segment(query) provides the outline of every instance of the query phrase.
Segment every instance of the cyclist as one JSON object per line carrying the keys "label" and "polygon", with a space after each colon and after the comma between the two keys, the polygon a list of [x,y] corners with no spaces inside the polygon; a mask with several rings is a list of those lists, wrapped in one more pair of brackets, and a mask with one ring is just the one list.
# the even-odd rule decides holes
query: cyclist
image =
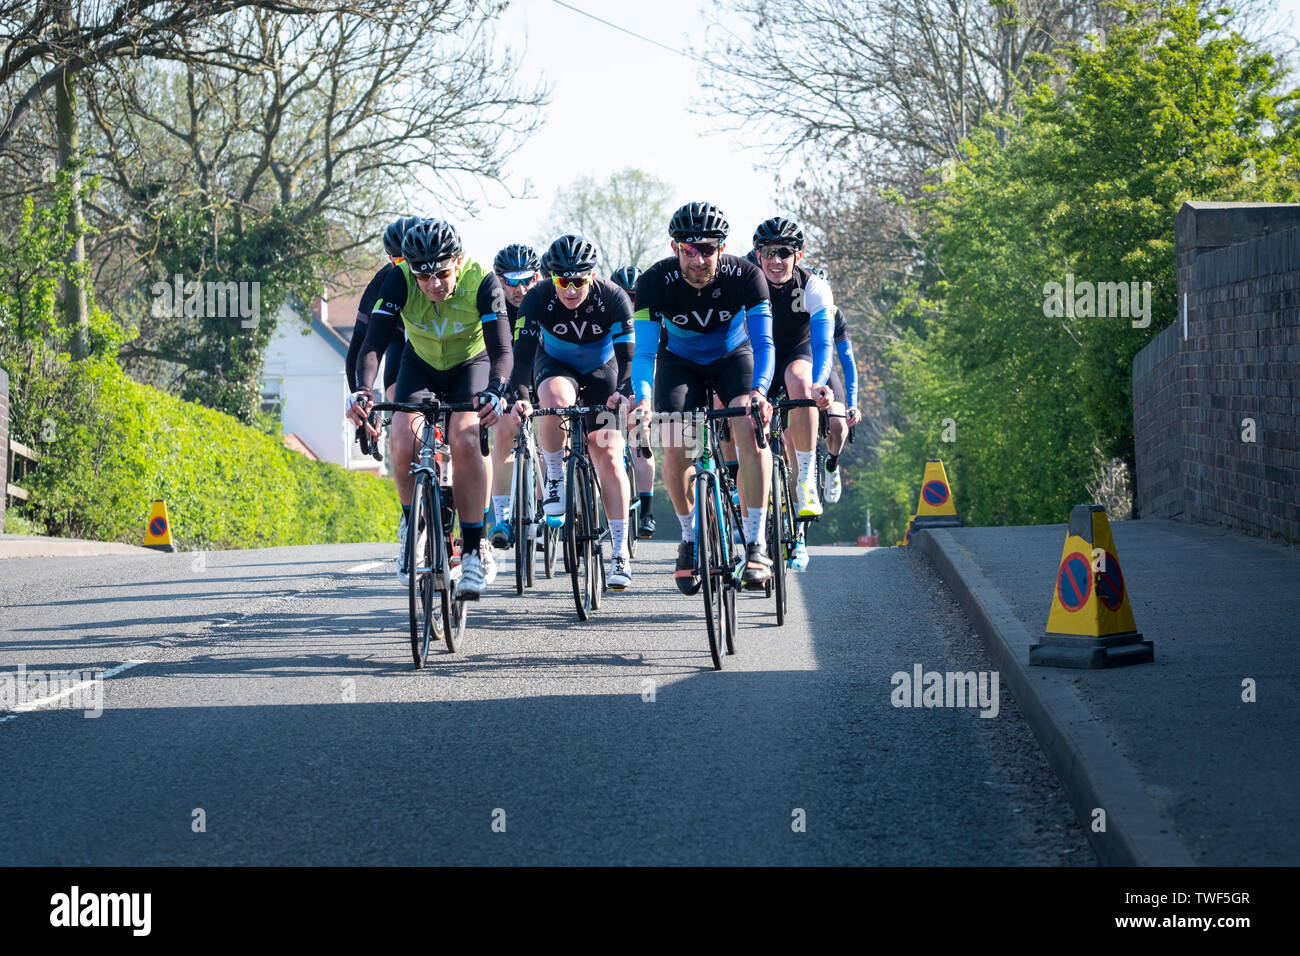
{"label": "cyclist", "polygon": [[[638,496],[640,504],[638,525],[636,532],[639,538],[652,538],[656,527],[653,515],[653,490],[656,470],[653,449],[647,446],[648,455],[636,454],[633,459],[636,481],[640,492]],[[610,279],[628,295],[634,312],[636,308],[635,285],[643,270],[635,266],[626,266],[616,270],[611,274]]]}
{"label": "cyclist", "polygon": [[[520,336],[513,380],[517,385],[526,379],[525,365],[530,362],[540,408],[606,404],[611,410],[625,407],[630,387],[632,352],[632,307],[625,293],[614,283],[594,275],[598,257],[594,245],[583,236],[570,234],[555,239],[542,260],[551,277],[524,296],[517,321],[536,330],[533,336]],[[611,555],[607,584],[611,590],[624,591],[632,584],[626,524],[629,489],[624,463],[624,439],[617,426],[617,415],[589,416],[588,454],[598,475],[611,535]],[[549,415],[538,420],[537,439],[546,470],[544,513],[554,518],[565,514],[566,493],[563,459],[565,436],[560,418]],[[517,424],[533,410],[527,399],[515,404],[514,419]]]}
{"label": "cyclist", "polygon": [[[368,283],[360,301],[345,363],[345,371],[349,392],[356,392],[356,361],[366,336],[371,311],[377,299],[383,282],[402,260],[401,241],[407,228],[419,221],[419,217],[405,217],[390,223],[383,233],[382,241],[389,262],[379,269]],[[384,382],[385,392],[390,401],[405,343],[403,326],[399,322],[394,324],[392,335],[384,354]]]}
{"label": "cyclist", "polygon": [[[654,264],[639,278],[636,287],[634,385],[637,421],[644,421],[652,405],[655,412],[679,413],[704,406],[708,385],[729,406],[744,407],[757,398],[764,422],[770,420],[771,408],[766,399],[774,361],[768,288],[761,271],[743,259],[721,252],[730,227],[721,210],[710,202],[691,202],[676,210],[669,225],[673,255]],[[758,447],[752,427],[738,427],[732,430],[739,446],[741,496],[748,509],[745,519],[746,563],[741,579],[747,587],[761,587],[772,574],[764,534],[771,467],[769,449]],[[685,450],[679,434],[670,434],[665,444],[663,478],[683,532],[674,575],[679,590],[691,595],[701,586],[694,568],[694,526],[692,492],[687,480]]]}
{"label": "cyclist", "polygon": [[[507,549],[513,546],[510,491],[513,440],[516,432],[510,417],[502,415],[494,430],[491,463],[493,525],[489,532],[489,543],[493,548]],[[519,307],[527,292],[539,282],[540,258],[530,245],[513,243],[498,251],[492,266],[504,291],[507,318],[516,338],[521,334],[533,334],[534,330],[523,331],[517,323]],[[531,386],[531,365],[528,366],[521,385]]]}
{"label": "cyclist", "polygon": [[[393,322],[402,319],[408,336],[395,389],[397,401],[410,402],[417,392],[430,390],[449,403],[473,402],[478,412],[451,414],[446,437],[453,463],[453,496],[460,518],[463,547],[458,597],[477,600],[496,572],[489,548],[483,548],[483,505],[486,499],[486,464],[479,447],[479,428],[494,426],[502,412],[513,361],[504,300],[496,275],[463,254],[460,237],[452,225],[437,219],[425,219],[407,229],[403,239],[404,262],[385,280],[358,363],[358,391],[348,398],[348,418],[358,425],[366,420],[365,407],[377,369],[379,352],[385,347]],[[391,434],[394,462],[413,462],[418,417],[410,413],[395,413]],[[394,469],[404,510],[399,529],[398,575],[407,583],[406,542],[413,479],[401,466]]]}
{"label": "cyclist", "polygon": [[[834,393],[826,383],[831,371],[834,305],[829,283],[799,266],[805,237],[797,222],[778,215],[761,222],[753,236],[753,245],[770,288],[776,356],[773,380],[778,388],[783,385],[791,400],[816,399],[819,409],[828,409]],[[823,512],[817,489],[815,452],[817,411],[812,408],[790,409],[785,432],[796,459],[796,515],[815,518]],[[808,561],[807,548],[799,537],[790,562],[794,570],[805,570]]]}
{"label": "cyclist", "polygon": [[[826,503],[835,504],[841,496],[842,486],[838,468],[838,458],[846,441],[849,429],[861,421],[861,412],[857,406],[858,394],[858,382],[856,364],[845,318],[841,310],[835,307],[834,345],[842,372],[834,370],[828,381],[835,395],[831,405],[827,439],[827,455],[823,480],[823,492]],[[824,279],[829,279],[826,270],[813,268],[808,271]]]}

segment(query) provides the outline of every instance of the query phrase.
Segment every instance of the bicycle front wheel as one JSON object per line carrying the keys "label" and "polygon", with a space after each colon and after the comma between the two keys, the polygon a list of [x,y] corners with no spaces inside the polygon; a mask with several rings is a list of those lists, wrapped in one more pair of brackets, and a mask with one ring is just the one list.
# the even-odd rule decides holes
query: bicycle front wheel
{"label": "bicycle front wheel", "polygon": [[407,559],[411,646],[415,668],[422,668],[427,657],[436,630],[441,637],[440,628],[434,613],[434,566],[433,541],[434,533],[432,484],[426,476],[421,475],[416,478],[408,520],[407,539]]}
{"label": "bicycle front wheel", "polygon": [[575,458],[570,458],[566,486],[565,560],[571,578],[572,590],[579,621],[588,621],[592,607],[591,545],[588,524],[590,516],[584,509],[584,499],[585,483],[581,468],[577,466]]}
{"label": "bicycle front wheel", "polygon": [[785,534],[788,523],[788,501],[785,496],[787,486],[784,460],[775,459],[773,467],[766,532],[768,553],[773,563],[772,573],[773,591],[775,596],[777,625],[784,625],[786,610],[786,559]]}
{"label": "bicycle front wheel", "polygon": [[522,596],[526,587],[532,584],[528,560],[530,555],[535,553],[535,542],[531,540],[528,519],[527,499],[532,495],[527,450],[521,449],[515,452],[514,471],[514,493],[512,504],[511,526],[514,539],[515,576],[517,595]]}
{"label": "bicycle front wheel", "polygon": [[719,572],[724,568],[721,535],[714,495],[715,477],[706,472],[698,475],[695,482],[696,546],[698,570],[701,582],[700,591],[703,597],[710,652],[715,669],[721,670],[726,652],[726,629],[724,589],[725,585]]}

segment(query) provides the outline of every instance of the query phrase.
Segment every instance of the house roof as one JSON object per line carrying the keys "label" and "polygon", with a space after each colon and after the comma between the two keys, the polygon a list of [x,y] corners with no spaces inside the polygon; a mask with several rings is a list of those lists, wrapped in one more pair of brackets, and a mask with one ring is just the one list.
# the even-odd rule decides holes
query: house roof
{"label": "house roof", "polygon": [[320,320],[318,315],[313,314],[312,321],[312,331],[319,335],[342,357],[346,358],[349,349],[350,339],[346,339],[338,330]]}
{"label": "house roof", "polygon": [[283,436],[283,441],[286,448],[298,452],[315,461],[320,461],[321,459],[302,438],[295,433],[290,433]]}

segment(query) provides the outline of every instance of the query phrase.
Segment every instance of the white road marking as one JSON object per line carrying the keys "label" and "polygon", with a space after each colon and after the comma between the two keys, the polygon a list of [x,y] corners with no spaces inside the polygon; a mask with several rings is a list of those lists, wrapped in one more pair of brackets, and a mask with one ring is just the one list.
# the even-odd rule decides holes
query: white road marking
{"label": "white road marking", "polygon": [[[19,714],[29,712],[49,705],[65,697],[78,692],[93,685],[95,680],[81,682],[56,694],[30,701],[14,706],[11,713],[4,717],[0,718],[0,722],[16,719]],[[148,662],[143,660],[129,660],[106,671],[101,675],[100,680],[115,676],[123,671]]]}
{"label": "white road marking", "polygon": [[344,572],[350,574],[361,573],[382,567],[391,562],[383,561],[378,561],[359,565],[348,569]]}

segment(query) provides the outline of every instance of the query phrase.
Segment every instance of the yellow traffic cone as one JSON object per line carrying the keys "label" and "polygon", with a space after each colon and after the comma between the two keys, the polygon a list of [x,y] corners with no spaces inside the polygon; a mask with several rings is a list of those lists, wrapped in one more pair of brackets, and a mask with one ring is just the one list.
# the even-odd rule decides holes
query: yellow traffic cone
{"label": "yellow traffic cone", "polygon": [[177,551],[172,539],[171,528],[164,500],[154,500],[151,505],[149,517],[146,527],[143,546],[150,549],[173,553]]}
{"label": "yellow traffic cone", "polygon": [[1098,505],[1077,505],[1072,509],[1043,642],[1030,646],[1030,664],[1082,668],[1100,668],[1154,661],[1153,644],[1138,633],[1105,509]]}
{"label": "yellow traffic cone", "polygon": [[958,517],[954,500],[942,461],[938,459],[929,459],[925,467],[921,491],[916,512],[910,526],[910,531],[917,531],[929,528],[963,527],[963,521]]}

